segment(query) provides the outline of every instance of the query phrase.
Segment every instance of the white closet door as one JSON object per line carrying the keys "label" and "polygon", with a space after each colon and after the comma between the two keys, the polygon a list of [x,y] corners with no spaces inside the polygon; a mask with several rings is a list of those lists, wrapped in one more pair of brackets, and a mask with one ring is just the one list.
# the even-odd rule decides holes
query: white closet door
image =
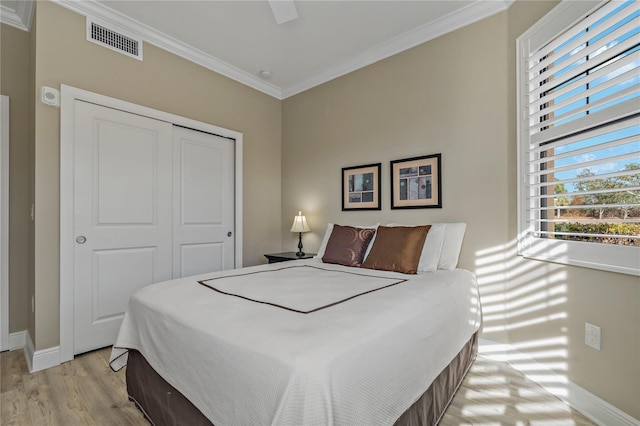
{"label": "white closet door", "polygon": [[172,124],[80,101],[75,101],[74,166],[74,217],[75,221],[74,282],[74,354],[113,344],[130,297],[137,290],[152,283],[172,278],[172,212],[173,208],[172,181]]}
{"label": "white closet door", "polygon": [[173,272],[174,278],[234,268],[235,263],[234,194],[235,189],[234,142],[230,139],[176,126],[174,130],[174,215],[173,248],[174,255]]}

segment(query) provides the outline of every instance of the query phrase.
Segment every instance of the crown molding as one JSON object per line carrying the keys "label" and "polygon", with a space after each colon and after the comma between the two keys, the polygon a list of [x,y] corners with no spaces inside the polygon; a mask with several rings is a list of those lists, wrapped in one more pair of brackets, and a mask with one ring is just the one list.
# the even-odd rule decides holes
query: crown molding
{"label": "crown molding", "polygon": [[30,30],[35,3],[35,0],[23,0],[15,3],[15,9],[4,4],[0,4],[0,22],[17,28],[29,32]]}
{"label": "crown molding", "polygon": [[515,0],[489,1],[478,0],[465,7],[387,41],[366,50],[348,59],[330,67],[301,82],[283,89],[282,94],[284,99],[302,92],[329,81],[414,47],[508,9]]}
{"label": "crown molding", "polygon": [[515,0],[486,1],[478,0],[461,9],[357,54],[322,71],[300,82],[284,88],[276,86],[204,52],[93,0],[80,1],[68,0],[51,0],[55,3],[82,15],[100,19],[108,23],[121,28],[141,38],[145,41],[176,55],[280,100],[287,98],[391,56],[508,9]]}
{"label": "crown molding", "polygon": [[106,23],[125,30],[160,48],[254,89],[281,100],[282,92],[280,88],[227,63],[136,20],[94,1],[51,0],[55,3],[82,15],[100,19]]}

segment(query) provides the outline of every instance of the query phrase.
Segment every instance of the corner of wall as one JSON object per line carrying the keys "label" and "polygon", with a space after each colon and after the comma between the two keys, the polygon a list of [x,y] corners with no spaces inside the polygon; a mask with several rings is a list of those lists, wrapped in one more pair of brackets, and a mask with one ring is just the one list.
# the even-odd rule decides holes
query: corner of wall
{"label": "corner of wall", "polygon": [[[29,91],[30,97],[28,101],[28,112],[29,116],[28,125],[28,163],[30,167],[29,180],[29,206],[35,206],[35,136],[36,132],[35,125],[36,87],[36,70],[37,26],[37,17],[39,6],[36,2],[33,14],[30,35],[29,58]],[[30,303],[35,297],[35,223],[33,220],[29,222],[28,235],[28,306],[28,332],[32,339],[36,339],[36,327],[35,310],[31,308]]]}

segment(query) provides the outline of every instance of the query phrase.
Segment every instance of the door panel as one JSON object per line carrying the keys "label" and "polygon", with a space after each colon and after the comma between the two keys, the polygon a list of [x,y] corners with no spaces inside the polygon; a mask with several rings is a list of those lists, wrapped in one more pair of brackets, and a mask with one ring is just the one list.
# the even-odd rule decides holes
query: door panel
{"label": "door panel", "polygon": [[234,268],[235,241],[234,232],[234,146],[231,140],[206,133],[179,127],[174,127],[174,196],[176,200],[174,207],[174,230],[173,234],[174,256],[173,277],[178,277]]}
{"label": "door panel", "polygon": [[187,139],[182,139],[182,160],[181,164],[182,176],[181,188],[182,192],[182,225],[221,225],[223,221],[223,191],[222,187],[223,181],[224,166],[221,164],[224,154],[218,147],[203,145]]}
{"label": "door panel", "polygon": [[74,227],[76,238],[74,254],[74,354],[113,344],[130,297],[137,289],[154,282],[170,279],[172,275],[172,153],[172,124],[79,101],[75,101],[74,167]]}
{"label": "door panel", "polygon": [[138,248],[111,250],[94,250],[94,259],[93,300],[94,306],[92,319],[94,323],[104,320],[109,320],[122,317],[122,313],[126,311],[131,294],[152,282],[156,282],[154,267],[156,262],[155,258],[156,250],[155,246]]}
{"label": "door panel", "polygon": [[[157,203],[157,188],[155,188],[157,176],[157,133],[141,128],[126,128],[116,123],[97,122],[97,153],[94,157],[94,191],[98,195],[95,199],[94,211],[98,213],[96,225],[107,225],[111,224],[126,225],[144,224],[151,225],[155,224],[155,214]],[[127,208],[123,209],[123,201],[126,202]]]}
{"label": "door panel", "polygon": [[181,257],[180,272],[181,276],[187,276],[203,274],[215,270],[223,270],[223,244],[219,243],[205,243],[203,244],[183,244],[181,247]]}

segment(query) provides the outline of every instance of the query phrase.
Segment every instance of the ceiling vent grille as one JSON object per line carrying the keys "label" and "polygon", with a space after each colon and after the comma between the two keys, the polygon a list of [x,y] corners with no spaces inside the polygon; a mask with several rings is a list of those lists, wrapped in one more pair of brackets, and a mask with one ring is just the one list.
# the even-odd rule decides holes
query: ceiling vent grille
{"label": "ceiling vent grille", "polygon": [[115,29],[91,18],[87,17],[87,40],[107,48],[137,59],[142,61],[142,40],[119,29]]}

